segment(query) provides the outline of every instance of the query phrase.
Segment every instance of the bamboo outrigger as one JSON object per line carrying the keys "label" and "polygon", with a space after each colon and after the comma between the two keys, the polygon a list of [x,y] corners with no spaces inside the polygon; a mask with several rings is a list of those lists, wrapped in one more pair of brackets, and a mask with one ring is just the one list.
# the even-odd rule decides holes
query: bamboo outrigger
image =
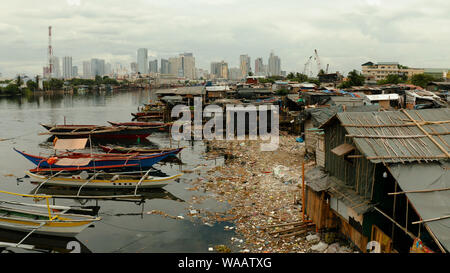
{"label": "bamboo outrigger", "polygon": [[70,237],[74,237],[94,222],[102,220],[101,218],[87,215],[75,214],[67,214],[71,207],[49,205],[49,198],[53,197],[50,195],[33,195],[21,194],[4,191],[0,191],[2,193],[24,197],[28,197],[46,200],[46,205],[24,203],[4,200],[0,200],[0,228],[15,231],[25,232],[28,234],[16,245],[19,245],[29,236],[33,233],[53,236]]}

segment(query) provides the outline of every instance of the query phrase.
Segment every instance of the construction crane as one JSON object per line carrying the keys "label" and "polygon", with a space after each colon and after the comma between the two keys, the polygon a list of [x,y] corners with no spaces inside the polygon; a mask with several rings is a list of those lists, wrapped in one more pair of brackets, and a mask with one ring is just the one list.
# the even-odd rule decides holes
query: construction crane
{"label": "construction crane", "polygon": [[306,63],[305,62],[303,74],[308,76],[309,73],[307,73],[311,71],[310,70],[308,71],[309,66],[310,68],[312,56],[311,55]]}
{"label": "construction crane", "polygon": [[315,54],[315,60],[317,64],[318,72],[319,74],[321,70],[322,70],[320,61],[319,56],[317,50],[317,49],[314,50]]}

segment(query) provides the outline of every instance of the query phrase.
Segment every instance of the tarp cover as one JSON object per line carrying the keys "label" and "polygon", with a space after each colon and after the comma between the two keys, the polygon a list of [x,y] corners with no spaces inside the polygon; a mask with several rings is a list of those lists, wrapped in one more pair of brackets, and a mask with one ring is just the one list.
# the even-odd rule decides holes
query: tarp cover
{"label": "tarp cover", "polygon": [[[436,189],[443,189],[450,188],[450,175],[449,170],[450,166],[450,162],[443,163],[413,164],[398,164],[390,166],[391,173],[397,181],[403,191],[429,190]],[[441,191],[418,193],[406,193],[407,196],[423,220],[431,219],[440,217],[450,215],[450,190]],[[443,246],[448,252],[450,249],[450,218],[432,221],[426,223]]]}
{"label": "tarp cover", "polygon": [[93,159],[89,158],[82,158],[76,159],[66,158],[62,158],[64,159],[59,159],[56,163],[57,165],[66,166],[84,166],[88,165],[91,161]]}
{"label": "tarp cover", "polygon": [[60,139],[58,138],[54,146],[54,149],[61,150],[69,150],[84,149],[86,145],[88,139],[87,138],[77,139]]}

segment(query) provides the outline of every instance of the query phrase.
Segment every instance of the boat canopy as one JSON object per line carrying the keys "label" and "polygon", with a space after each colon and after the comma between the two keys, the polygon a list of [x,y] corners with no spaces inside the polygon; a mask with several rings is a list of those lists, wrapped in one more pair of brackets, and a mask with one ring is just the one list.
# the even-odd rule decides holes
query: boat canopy
{"label": "boat canopy", "polygon": [[59,150],[69,150],[84,149],[86,145],[88,139],[87,138],[73,139],[62,139],[56,138],[56,141],[54,145],[54,149]]}

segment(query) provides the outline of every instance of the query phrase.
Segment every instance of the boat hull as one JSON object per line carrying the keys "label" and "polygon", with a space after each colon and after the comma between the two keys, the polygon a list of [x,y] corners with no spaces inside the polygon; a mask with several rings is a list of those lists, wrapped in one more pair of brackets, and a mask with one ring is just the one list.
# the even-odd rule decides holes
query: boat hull
{"label": "boat hull", "polygon": [[[75,222],[67,221],[63,222],[51,221],[47,221],[47,223],[33,232],[36,234],[55,236],[64,237],[74,237],[83,231],[87,227],[92,224],[92,221],[79,221]],[[16,220],[0,217],[0,228],[3,229],[11,230],[29,233],[35,228],[39,226],[41,222],[37,221]]]}
{"label": "boat hull", "polygon": [[[37,183],[42,183],[46,180],[45,185],[57,186],[76,187],[90,188],[107,189],[115,188],[118,189],[135,189],[141,179],[123,179],[119,178],[114,180],[110,179],[94,179],[88,182],[88,180],[79,178],[67,177],[63,177],[59,176],[48,179],[48,176],[41,175],[30,172],[25,172]],[[150,177],[144,180],[139,184],[138,188],[162,188],[167,185],[173,180],[181,176],[181,174],[172,176],[164,177]]]}
{"label": "boat hull", "polygon": [[[67,165],[49,164],[47,161],[48,158],[33,155],[22,152],[14,148],[14,150],[23,156],[38,167],[41,168],[69,168],[67,169],[83,167],[85,168],[96,167],[103,167],[123,165],[123,166],[130,165],[138,166],[144,168],[148,168],[152,166],[160,161],[175,153],[173,152],[167,152],[149,155],[143,156],[135,156],[127,158],[126,156],[121,158],[111,159],[103,158],[99,159],[94,157],[88,164],[83,166],[73,165]],[[60,158],[81,158],[79,157],[64,156]]]}

